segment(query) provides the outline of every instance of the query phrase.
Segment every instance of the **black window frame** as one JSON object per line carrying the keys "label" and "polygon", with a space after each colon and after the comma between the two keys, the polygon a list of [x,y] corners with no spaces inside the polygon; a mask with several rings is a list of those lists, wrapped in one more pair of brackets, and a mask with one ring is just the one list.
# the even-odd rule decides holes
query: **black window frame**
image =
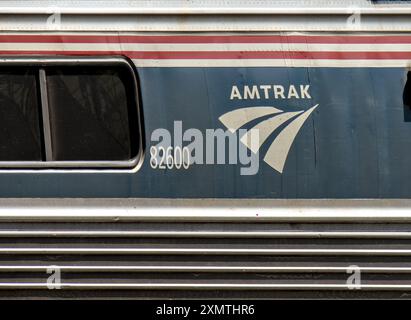
{"label": "black window frame", "polygon": [[[0,65],[10,67],[15,66],[33,68],[38,68],[39,103],[41,110],[39,117],[41,117],[40,126],[43,136],[42,142],[47,158],[43,161],[0,161],[0,170],[5,169],[79,169],[105,169],[109,170],[118,169],[132,169],[140,166],[143,158],[144,150],[144,144],[140,103],[139,86],[136,69],[130,60],[122,56],[92,56],[57,56],[49,57],[46,56],[42,57],[0,57]],[[79,66],[124,68],[128,69],[133,83],[129,86],[134,91],[127,95],[133,97],[136,110],[135,113],[137,117],[136,122],[133,126],[137,132],[134,132],[138,146],[137,152],[135,156],[128,160],[81,160],[59,161],[49,160],[51,150],[50,121],[44,121],[44,118],[49,119],[49,112],[47,86],[45,67],[46,68],[51,66],[56,67]],[[128,120],[133,122],[133,119]]]}

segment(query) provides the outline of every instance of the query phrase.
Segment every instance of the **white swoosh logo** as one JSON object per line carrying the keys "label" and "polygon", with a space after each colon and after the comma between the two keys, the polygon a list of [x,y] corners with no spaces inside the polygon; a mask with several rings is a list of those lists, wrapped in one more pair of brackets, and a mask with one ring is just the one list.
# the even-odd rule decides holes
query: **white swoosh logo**
{"label": "white swoosh logo", "polygon": [[[290,123],[278,133],[264,157],[264,161],[274,169],[282,174],[289,151],[296,136],[303,125],[310,115],[318,106],[317,104],[306,111],[288,112],[272,107],[260,106],[262,107],[250,107],[239,109],[224,114],[218,118],[226,127],[230,132],[234,132],[246,124],[258,118],[269,115],[273,116],[256,124],[253,128],[241,137],[240,141],[253,152],[257,153],[260,148],[270,135],[279,127],[283,124],[292,119]],[[251,130],[259,130],[259,141],[256,143],[251,143]]]}

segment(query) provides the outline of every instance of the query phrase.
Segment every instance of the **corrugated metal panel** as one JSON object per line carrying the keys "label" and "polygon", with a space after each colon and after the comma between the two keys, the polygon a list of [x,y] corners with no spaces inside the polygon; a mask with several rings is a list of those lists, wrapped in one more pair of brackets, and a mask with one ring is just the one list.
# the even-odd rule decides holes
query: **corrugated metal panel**
{"label": "corrugated metal panel", "polygon": [[[372,224],[356,223],[290,223],[191,222],[51,222],[46,220],[35,222],[3,222],[0,226],[0,296],[67,297],[207,297],[280,297],[293,295],[318,297],[349,296],[367,297],[386,296],[400,297],[411,291],[411,236],[409,223],[376,223]],[[361,290],[348,289],[347,279],[350,275],[347,271],[350,266],[357,266],[361,272]],[[61,289],[50,290],[47,286],[48,268],[61,270]]]}

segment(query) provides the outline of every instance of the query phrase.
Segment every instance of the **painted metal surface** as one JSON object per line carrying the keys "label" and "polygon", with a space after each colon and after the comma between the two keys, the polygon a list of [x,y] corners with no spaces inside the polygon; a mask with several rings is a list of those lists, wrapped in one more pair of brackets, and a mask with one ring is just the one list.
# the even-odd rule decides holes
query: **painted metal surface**
{"label": "painted metal surface", "polygon": [[[411,194],[411,177],[408,170],[411,154],[407,149],[411,128],[408,118],[411,111],[404,101],[410,57],[411,36],[404,34],[380,35],[367,34],[319,35],[306,34],[294,35],[275,34],[201,35],[149,35],[131,34],[108,35],[73,34],[1,34],[0,39],[0,52],[4,57],[17,56],[27,57],[64,55],[77,56],[126,56],[134,62],[140,85],[141,104],[144,120],[146,152],[142,167],[135,172],[110,171],[72,172],[68,170],[26,171],[0,171],[0,196],[5,197],[111,197],[160,198],[355,198],[409,198]],[[222,116],[249,107],[274,108],[293,115],[308,110],[285,127],[272,127],[273,134],[261,141],[256,174],[241,175],[246,163],[233,164],[228,158],[229,144],[223,146],[226,159],[218,164],[217,154],[211,158],[205,145],[209,130],[226,130]],[[166,129],[170,134],[170,146],[175,147],[180,139],[184,139],[182,146],[189,144],[183,136],[189,129],[195,129],[203,136],[203,164],[192,164],[188,169],[166,168],[152,168],[150,149],[162,140],[153,138],[156,129]],[[245,121],[242,127],[248,129],[270,116],[263,116]],[[236,134],[239,155],[242,143],[240,133]],[[296,122],[305,114],[304,121]]]}
{"label": "painted metal surface", "polygon": [[[409,72],[411,67],[411,13],[409,4],[375,5],[367,1],[276,1],[234,1],[205,1],[184,2],[178,1],[103,1],[48,1],[46,6],[40,1],[0,2],[0,63],[10,63],[17,57],[33,59],[61,56],[126,57],[132,60],[139,81],[144,127],[145,155],[142,164],[133,170],[0,169],[0,257],[0,296],[111,297],[170,297],[219,297],[224,290],[225,297],[277,297],[311,292],[311,297],[348,296],[376,297],[383,293],[400,298],[411,290],[410,210],[411,178],[408,167],[410,162],[411,111],[407,98]],[[231,131],[237,138],[237,146],[259,151],[256,174],[241,175],[248,165],[230,163],[229,144],[224,145],[226,160],[221,163],[195,164],[186,169],[152,168],[150,149],[158,143],[152,134],[159,128],[170,131],[172,146],[187,130],[196,129],[205,140],[207,130]],[[362,271],[361,290],[351,290],[347,285],[347,272],[353,265]],[[57,268],[63,272],[62,290],[48,290],[49,268]],[[257,147],[240,135],[240,129],[262,128]],[[361,15],[361,24],[346,23],[354,15]]]}

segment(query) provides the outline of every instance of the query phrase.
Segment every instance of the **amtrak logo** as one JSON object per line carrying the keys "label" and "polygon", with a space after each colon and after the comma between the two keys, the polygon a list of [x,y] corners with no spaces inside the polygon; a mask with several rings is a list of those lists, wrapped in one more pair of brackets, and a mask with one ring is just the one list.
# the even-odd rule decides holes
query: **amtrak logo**
{"label": "amtrak logo", "polygon": [[[274,116],[260,122],[242,136],[240,140],[244,145],[254,153],[257,153],[260,148],[266,140],[270,137],[272,133],[284,123],[289,122],[277,135],[272,142],[267,152],[264,157],[264,160],[267,164],[280,173],[282,173],[290,149],[296,136],[303,125],[310,115],[318,106],[318,104],[305,111],[288,112],[272,107],[260,106],[262,107],[249,107],[238,109],[224,114],[218,118],[229,131],[233,133],[246,124],[258,118],[270,115]],[[252,141],[251,130],[258,130],[258,141]]]}

